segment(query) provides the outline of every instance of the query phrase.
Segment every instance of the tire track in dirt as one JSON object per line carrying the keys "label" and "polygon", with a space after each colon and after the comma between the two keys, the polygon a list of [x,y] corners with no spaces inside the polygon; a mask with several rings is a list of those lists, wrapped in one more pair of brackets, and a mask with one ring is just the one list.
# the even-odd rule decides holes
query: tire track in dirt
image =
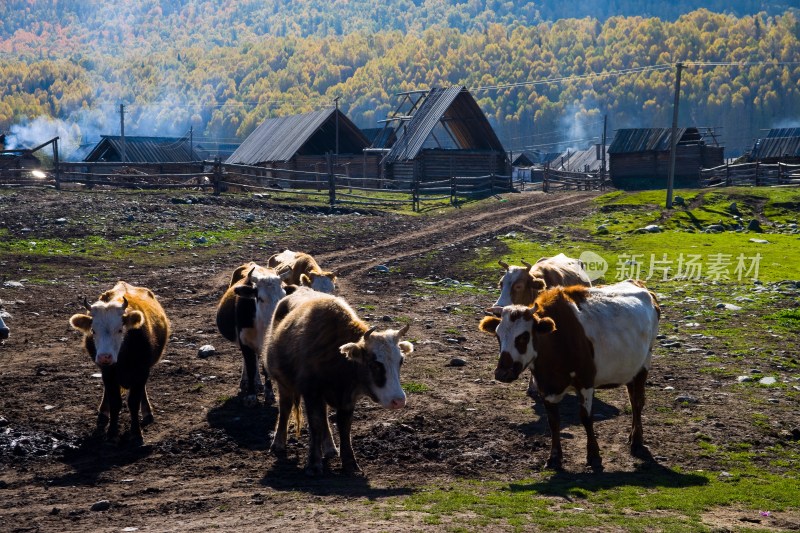
{"label": "tire track in dirt", "polygon": [[[369,270],[383,263],[401,260],[428,252],[441,246],[458,244],[488,235],[497,234],[515,227],[521,227],[528,231],[539,232],[530,227],[529,222],[547,215],[570,208],[570,212],[590,202],[595,195],[586,192],[561,195],[555,198],[534,204],[526,202],[522,205],[504,208],[500,211],[462,212],[445,220],[437,220],[434,226],[398,235],[376,244],[347,250],[346,257],[357,258],[342,262],[337,260],[343,257],[342,251],[319,254],[318,259],[330,264],[338,273],[355,273]],[[482,224],[488,220],[491,224]]]}

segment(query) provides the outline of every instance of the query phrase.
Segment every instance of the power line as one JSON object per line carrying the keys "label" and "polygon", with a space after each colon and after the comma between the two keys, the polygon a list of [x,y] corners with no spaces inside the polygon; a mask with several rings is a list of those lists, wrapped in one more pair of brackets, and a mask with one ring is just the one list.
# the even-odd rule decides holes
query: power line
{"label": "power line", "polygon": [[532,86],[587,79],[595,77],[599,78],[651,71],[662,70],[667,70],[674,67],[670,64],[660,64],[655,65],[608,71],[597,73],[591,73],[580,75],[564,76],[540,80],[496,85],[471,88],[471,92],[506,89],[527,86]]}

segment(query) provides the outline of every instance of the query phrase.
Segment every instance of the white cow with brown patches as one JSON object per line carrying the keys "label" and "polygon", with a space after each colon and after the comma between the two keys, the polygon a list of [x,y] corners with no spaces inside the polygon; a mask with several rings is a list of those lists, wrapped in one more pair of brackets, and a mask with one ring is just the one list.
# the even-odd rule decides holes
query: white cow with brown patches
{"label": "white cow with brown patches", "polygon": [[587,288],[578,286],[552,288],[539,295],[533,307],[514,305],[503,307],[500,317],[485,317],[480,324],[480,330],[496,334],[500,347],[500,357],[495,372],[495,379],[505,382],[512,382],[526,369],[531,369],[545,403],[552,439],[548,467],[559,469],[562,464],[562,455],[558,404],[569,391],[576,391],[580,401],[580,417],[587,434],[587,462],[596,472],[603,469],[592,420],[592,403],[595,389],[626,385],[631,403],[633,418],[629,442],[632,455],[648,458],[649,453],[643,443],[641,415],[645,400],[645,384],[651,363],[652,346],[657,336],[660,310],[654,296],[640,281],[628,281],[597,288]]}
{"label": "white cow with brown patches", "polygon": [[[498,315],[504,306],[515,305],[532,306],[538,295],[547,288],[562,286],[580,285],[590,287],[592,282],[585,270],[583,262],[560,253],[556,256],[541,258],[533,265],[523,260],[523,266],[511,266],[501,260],[497,263],[506,270],[499,282],[501,293],[495,304],[486,311]],[[537,386],[532,375],[529,381],[527,395],[533,399],[537,398]]]}
{"label": "white cow with brown patches", "polygon": [[307,253],[288,250],[272,255],[268,260],[267,266],[276,270],[287,285],[293,285],[308,286],[317,291],[330,294],[336,290],[336,274],[331,271],[323,271],[314,258]]}

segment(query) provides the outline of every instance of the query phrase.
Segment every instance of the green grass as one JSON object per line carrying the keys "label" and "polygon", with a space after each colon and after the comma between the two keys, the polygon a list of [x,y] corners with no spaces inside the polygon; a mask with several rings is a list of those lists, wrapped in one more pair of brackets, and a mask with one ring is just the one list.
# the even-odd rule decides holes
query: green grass
{"label": "green grass", "polygon": [[785,309],[768,315],[763,318],[769,321],[774,321],[776,326],[782,329],[794,332],[800,331],[800,306],[792,309]]}
{"label": "green grass", "polygon": [[429,387],[424,384],[416,382],[407,382],[402,385],[403,390],[407,393],[423,393],[428,391]]}
{"label": "green grass", "polygon": [[[800,490],[800,483],[796,476],[784,476],[765,473],[753,468],[731,470],[725,478],[715,472],[687,472],[655,466],[643,470],[625,473],[583,474],[562,473],[542,475],[509,483],[468,481],[420,491],[402,501],[405,510],[424,513],[427,523],[445,523],[471,530],[489,525],[523,531],[532,529],[551,530],[586,528],[621,529],[628,531],[680,531],[704,529],[699,522],[703,514],[719,507],[730,507],[757,515],[759,510],[779,511],[797,508],[796,496]],[[747,450],[724,452],[737,464],[749,459]]]}

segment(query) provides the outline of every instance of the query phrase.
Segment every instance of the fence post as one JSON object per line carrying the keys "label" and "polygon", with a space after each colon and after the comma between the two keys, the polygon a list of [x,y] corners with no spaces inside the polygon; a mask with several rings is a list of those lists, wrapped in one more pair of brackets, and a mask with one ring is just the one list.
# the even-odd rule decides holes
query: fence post
{"label": "fence post", "polygon": [[59,157],[58,142],[58,138],[53,140],[54,170],[55,186],[56,190],[60,190],[60,166]]}
{"label": "fence post", "polygon": [[489,183],[490,195],[494,195],[494,175],[492,172],[489,176]]}
{"label": "fence post", "polygon": [[335,177],[333,171],[333,160],[331,152],[326,153],[326,160],[327,172],[329,195],[329,204],[332,209],[335,205],[336,200]]}
{"label": "fence post", "polygon": [[457,184],[455,176],[451,176],[450,181],[450,187],[451,205],[456,206],[457,204]]}
{"label": "fence post", "polygon": [[548,168],[545,167],[543,170],[542,191],[544,192],[548,192],[549,187],[548,186]]}
{"label": "fence post", "polygon": [[213,172],[213,196],[219,196],[221,192],[222,170],[221,164],[221,160],[217,157],[214,161]]}
{"label": "fence post", "polygon": [[755,179],[755,185],[758,186],[760,185],[759,172],[759,163],[757,160],[756,164]]}
{"label": "fence post", "polygon": [[726,164],[725,169],[726,173],[725,182],[726,186],[730,186],[730,165],[728,164]]}

